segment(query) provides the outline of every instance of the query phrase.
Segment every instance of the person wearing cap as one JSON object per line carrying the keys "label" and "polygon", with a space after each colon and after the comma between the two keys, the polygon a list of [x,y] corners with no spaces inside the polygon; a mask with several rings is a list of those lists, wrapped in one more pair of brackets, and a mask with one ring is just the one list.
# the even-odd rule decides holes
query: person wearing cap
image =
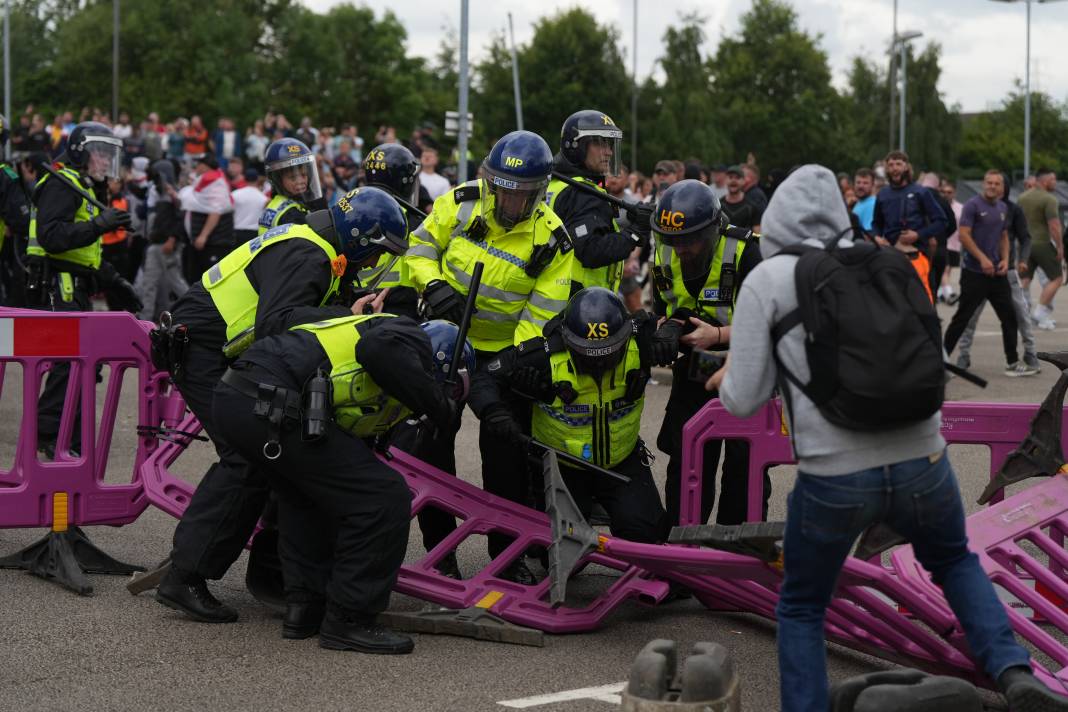
{"label": "person wearing cap", "polygon": [[604,287],[614,291],[618,290],[623,276],[624,261],[648,238],[649,206],[634,205],[628,213],[630,228],[624,231],[616,222],[616,207],[594,192],[607,195],[604,186],[606,176],[617,176],[620,171],[623,133],[609,116],[597,110],[583,110],[573,114],[566,119],[561,130],[560,149],[554,158],[553,167],[554,174],[588,186],[589,190],[576,187],[559,177],[554,177],[546,191],[546,201],[563,222],[574,244],[575,261],[571,287],[573,294],[584,287]]}
{"label": "person wearing cap", "polygon": [[176,159],[161,159],[152,163],[148,170],[149,184],[146,201],[149,211],[147,246],[143,263],[137,277],[135,285],[144,305],[138,316],[143,320],[156,321],[163,311],[188,290],[189,286],[182,274],[181,257],[188,239],[180,209],[177,187],[177,176],[180,172],[180,165]]}
{"label": "person wearing cap", "polygon": [[316,166],[316,156],[303,142],[292,138],[282,138],[269,145],[266,153],[265,164],[266,177],[272,188],[272,197],[260,217],[258,230],[261,235],[275,226],[292,223],[304,223],[308,211],[325,207],[319,173]]}
{"label": "person wearing cap", "polygon": [[[690,374],[700,372],[700,361],[709,359],[696,351],[722,351],[729,347],[735,303],[740,285],[760,261],[759,242],[750,230],[729,225],[711,188],[695,180],[687,180],[674,184],[659,196],[651,221],[656,244],[652,274],[657,297],[657,313],[664,318],[653,339],[653,358],[658,366],[671,365],[673,374],[671,391],[656,444],[668,456],[666,494],[668,515],[672,524],[679,521],[683,425],[715,395],[698,386]],[[723,481],[717,516],[718,524],[738,524],[746,521],[748,482],[748,443],[731,439],[725,443]],[[701,524],[707,521],[715,503],[717,469],[722,440],[707,441],[704,452]],[[771,483],[765,473],[765,514]]]}
{"label": "person wearing cap", "polygon": [[234,248],[234,225],[233,204],[229,184],[224,173],[219,167],[214,154],[207,152],[195,159],[194,168],[195,177],[191,199],[192,207],[189,213],[189,229],[192,247],[187,280],[193,283]]}
{"label": "person wearing cap", "polygon": [[473,380],[469,404],[485,427],[498,438],[516,448],[526,449],[527,434],[504,402],[511,393],[524,399],[531,411],[531,436],[538,442],[631,479],[627,483],[560,460],[561,475],[584,516],[589,516],[594,499],[608,512],[612,534],[635,542],[654,543],[665,541],[670,526],[651,473],[652,458],[639,435],[645,388],[650,378],[652,343],[657,321],[644,310],[631,315],[618,295],[602,287],[587,287],[574,294],[565,310],[546,324],[543,335],[501,352]]}
{"label": "person wearing cap", "polygon": [[[540,335],[544,325],[567,305],[573,270],[572,244],[565,227],[544,199],[552,168],[552,153],[542,137],[527,131],[514,131],[498,140],[482,164],[481,176],[439,197],[425,221],[412,233],[411,246],[405,257],[412,285],[421,293],[428,317],[460,322],[476,262],[483,262],[484,270],[469,334],[481,367],[499,351]],[[525,502],[528,491],[524,456],[483,429],[479,430],[485,490],[516,502]],[[455,432],[459,427],[459,418],[452,433],[441,433],[434,442],[435,454],[419,454],[443,471],[455,472]],[[445,526],[423,528],[425,545],[430,549],[451,531],[452,517]],[[535,578],[520,558],[503,575],[529,585]],[[500,554],[509,544],[507,536],[492,534],[488,536],[491,555]]]}
{"label": "person wearing cap", "polygon": [[725,170],[727,189],[727,193],[720,203],[723,212],[731,225],[751,230],[758,233],[762,210],[754,203],[746,200],[746,196],[743,188],[745,176],[742,166],[738,165],[733,165]]}
{"label": "person wearing cap", "polygon": [[[242,175],[242,184],[231,191],[231,196],[234,206],[234,232],[236,245],[241,245],[256,237],[259,232],[259,219],[270,200],[257,186],[258,172],[253,168],[247,168]],[[241,159],[231,159],[231,167]]]}
{"label": "person wearing cap", "polygon": [[652,194],[651,201],[655,201],[655,196],[661,194],[679,180],[676,168],[676,162],[672,160],[660,160],[655,165],[653,173],[653,183],[654,189]]}
{"label": "person wearing cap", "polygon": [[724,164],[713,164],[710,168],[710,186],[718,199],[722,201],[727,194],[728,190],[727,183],[727,175],[726,173],[728,166]]}
{"label": "person wearing cap", "polygon": [[[386,192],[373,188],[361,188],[350,192],[332,208],[309,213],[306,224],[283,224],[233,250],[189,289],[171,308],[170,327],[182,336],[163,350],[154,347],[153,358],[167,368],[184,400],[213,442],[219,459],[204,475],[175,530],[170,567],[157,592],[156,600],[200,622],[223,623],[237,620],[237,611],[215,599],[205,581],[222,577],[244,549],[267,502],[268,479],[229,443],[212,408],[213,391],[232,361],[260,339],[282,333],[294,325],[362,313],[365,301],[350,306],[330,303],[360,268],[376,261],[384,250],[397,255],[408,249],[408,229],[399,205]],[[160,328],[155,339],[169,338]]]}

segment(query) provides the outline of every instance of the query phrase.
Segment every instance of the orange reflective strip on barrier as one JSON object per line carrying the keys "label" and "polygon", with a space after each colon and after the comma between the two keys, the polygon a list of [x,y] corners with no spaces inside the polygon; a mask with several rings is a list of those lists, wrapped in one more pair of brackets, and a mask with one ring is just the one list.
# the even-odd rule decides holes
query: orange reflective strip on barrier
{"label": "orange reflective strip on barrier", "polygon": [[80,356],[80,318],[46,318],[20,317],[0,319],[0,357],[65,356]]}
{"label": "orange reflective strip on barrier", "polygon": [[488,609],[497,603],[504,595],[502,592],[493,590],[488,593],[475,604],[476,608]]}
{"label": "orange reflective strip on barrier", "polygon": [[53,495],[53,516],[52,531],[57,532],[63,532],[67,531],[69,518],[68,501],[68,496],[67,492],[55,492]]}

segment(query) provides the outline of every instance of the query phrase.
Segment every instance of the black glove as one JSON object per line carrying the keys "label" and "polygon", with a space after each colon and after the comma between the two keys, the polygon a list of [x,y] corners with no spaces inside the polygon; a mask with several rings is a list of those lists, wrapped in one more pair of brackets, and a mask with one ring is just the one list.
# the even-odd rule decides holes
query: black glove
{"label": "black glove", "polygon": [[532,366],[524,366],[516,369],[509,375],[509,384],[512,390],[521,395],[537,400],[551,400],[548,396],[552,384],[547,376],[546,372]]}
{"label": "black glove", "polygon": [[119,306],[124,310],[134,314],[139,313],[143,308],[143,304],[132,284],[124,278],[118,276],[108,287],[106,291]]}
{"label": "black glove", "polygon": [[505,442],[518,445],[526,443],[527,438],[512,414],[509,407],[503,403],[498,402],[493,404],[484,410],[480,419],[483,425],[491,436],[498,438]]}
{"label": "black glove", "polygon": [[657,330],[652,339],[652,355],[654,364],[658,366],[667,366],[674,362],[679,352],[679,341],[685,328],[683,324],[673,319],[667,319]]}
{"label": "black glove", "polygon": [[131,217],[128,212],[110,207],[104,210],[92,220],[92,224],[99,234],[113,231],[120,227],[128,229],[131,225]]}
{"label": "black glove", "polygon": [[647,237],[650,232],[650,219],[654,210],[653,204],[649,203],[632,203],[626,208],[626,212],[631,230],[637,235]]}
{"label": "black glove", "polygon": [[428,317],[432,319],[444,319],[458,325],[463,317],[464,297],[444,280],[435,280],[429,284],[423,294],[423,298]]}

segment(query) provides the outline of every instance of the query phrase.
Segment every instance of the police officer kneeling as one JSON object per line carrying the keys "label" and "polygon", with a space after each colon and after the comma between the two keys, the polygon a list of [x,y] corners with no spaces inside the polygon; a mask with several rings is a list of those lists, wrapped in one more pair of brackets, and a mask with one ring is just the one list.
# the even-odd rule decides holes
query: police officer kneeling
{"label": "police officer kneeling", "polygon": [[635,542],[656,543],[665,540],[669,526],[651,471],[651,458],[639,434],[645,387],[650,377],[651,345],[655,324],[644,311],[630,317],[620,297],[606,288],[594,287],[582,289],[571,298],[565,310],[546,325],[543,338],[530,339],[500,354],[474,378],[470,404],[490,434],[514,445],[527,445],[527,440],[501,394],[510,392],[533,400],[532,433],[535,441],[629,477],[629,484],[561,461],[561,473],[580,510],[588,516],[594,498],[608,511],[612,534]]}
{"label": "police officer kneeling", "polygon": [[[266,472],[279,499],[279,550],[284,574],[287,605],[282,637],[305,638],[320,632],[320,647],[380,654],[403,654],[413,650],[413,640],[375,623],[375,616],[386,608],[407,548],[411,495],[402,477],[381,461],[361,438],[383,433],[411,413],[425,414],[433,424],[449,428],[464,394],[461,385],[446,393],[440,384],[459,334],[456,325],[436,320],[421,326],[409,318],[386,315],[357,315],[298,326],[288,332],[256,343],[224,375],[215,390],[214,415],[224,438],[253,464]],[[474,351],[467,344],[465,368],[474,368]]]}

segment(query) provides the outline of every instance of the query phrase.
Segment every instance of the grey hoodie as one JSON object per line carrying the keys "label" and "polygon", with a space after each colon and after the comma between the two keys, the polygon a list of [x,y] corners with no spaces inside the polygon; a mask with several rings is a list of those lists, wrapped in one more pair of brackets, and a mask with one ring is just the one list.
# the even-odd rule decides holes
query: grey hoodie
{"label": "grey hoodie", "polygon": [[[834,174],[823,166],[807,165],[795,170],[777,189],[761,221],[760,249],[764,261],[750,273],[740,289],[732,325],[729,368],[720,390],[720,399],[729,412],[738,417],[750,416],[771,398],[780,376],[772,352],[771,327],[798,306],[794,276],[797,257],[786,255],[770,259],[786,246],[802,242],[816,246],[826,246],[838,238],[843,247],[851,244],[850,221]],[[940,413],[914,425],[875,433],[847,430],[831,424],[799,389],[787,382],[792,407],[788,417],[799,469],[806,474],[830,476],[845,474],[934,454],[946,447],[940,432]],[[779,358],[801,382],[808,383],[811,372],[804,349],[804,328],[799,324],[785,335],[777,346]],[[887,388],[893,388],[894,374],[887,374]]]}

